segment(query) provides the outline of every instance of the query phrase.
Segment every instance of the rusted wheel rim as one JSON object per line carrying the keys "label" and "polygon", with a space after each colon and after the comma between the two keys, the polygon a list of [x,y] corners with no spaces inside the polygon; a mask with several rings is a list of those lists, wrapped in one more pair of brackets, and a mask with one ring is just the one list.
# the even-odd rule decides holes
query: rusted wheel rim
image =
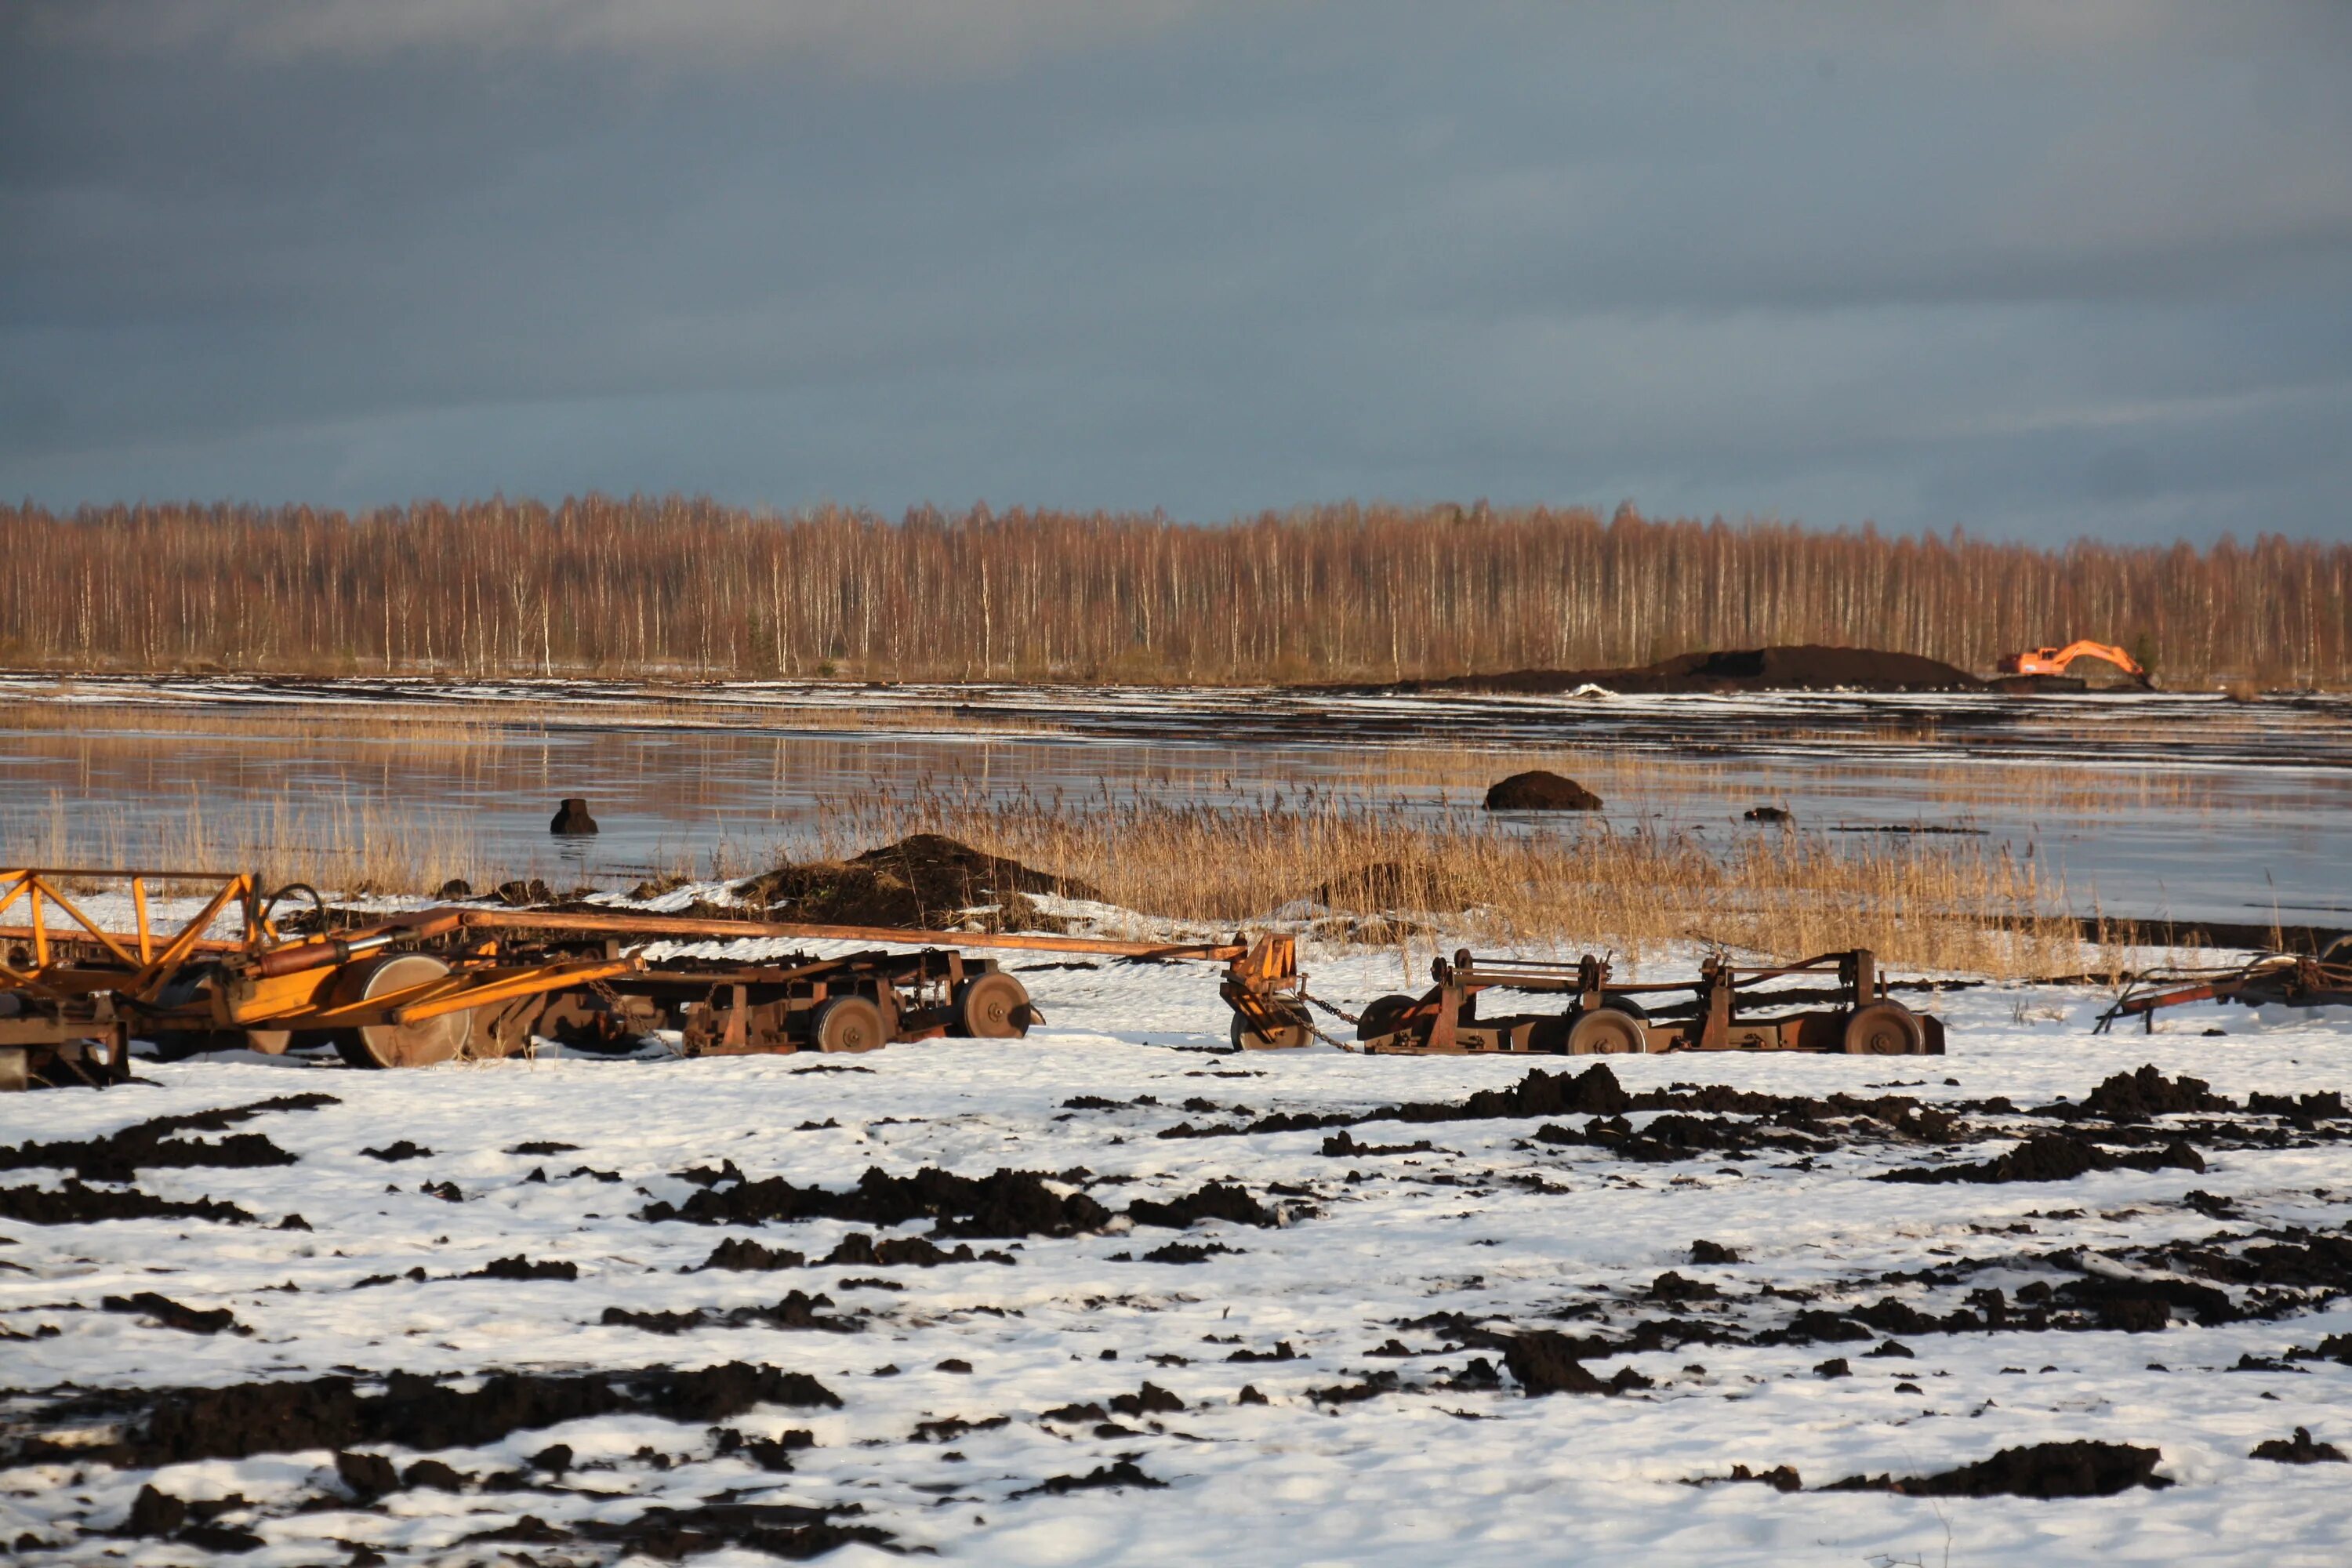
{"label": "rusted wheel rim", "polygon": [[1569,1031],[1568,1054],[1574,1055],[1613,1054],[1645,1054],[1648,1043],[1641,1023],[1627,1014],[1612,1008],[1601,1007],[1579,1016]]}
{"label": "rusted wheel rim", "polygon": [[1847,1024],[1844,1035],[1845,1054],[1868,1055],[1923,1055],[1926,1037],[1916,1015],[1900,1004],[1883,1001],[1869,1004],[1856,1010]]}
{"label": "rusted wheel rim", "polygon": [[[423,1067],[451,1059],[463,1053],[471,1037],[473,1013],[462,1010],[414,1023],[363,1025],[343,1032],[336,1042],[344,1059],[353,1065],[386,1068]],[[379,959],[361,973],[348,996],[357,1001],[384,995],[426,983],[450,972],[444,962],[426,953],[403,953]]]}
{"label": "rusted wheel rim", "polygon": [[1000,972],[977,976],[966,982],[956,994],[958,1015],[963,1032],[971,1037],[1003,1038],[1024,1037],[1028,1026],[1028,994],[1018,979]]}
{"label": "rusted wheel rim", "polygon": [[1308,1037],[1306,1026],[1295,1024],[1278,1028],[1271,1035],[1260,1034],[1237,1014],[1233,1016],[1229,1028],[1229,1041],[1234,1047],[1245,1049],[1297,1048],[1305,1046]]}
{"label": "rusted wheel rim", "polygon": [[842,996],[827,1002],[819,1009],[813,1026],[818,1050],[827,1053],[859,1053],[875,1049],[885,1043],[883,1020],[878,1006],[861,996]]}

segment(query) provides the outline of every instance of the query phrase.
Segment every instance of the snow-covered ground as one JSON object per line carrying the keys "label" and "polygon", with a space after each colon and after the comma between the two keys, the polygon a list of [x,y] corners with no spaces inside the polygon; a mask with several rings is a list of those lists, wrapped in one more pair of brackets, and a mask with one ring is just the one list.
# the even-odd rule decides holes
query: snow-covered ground
{"label": "snow-covered ground", "polygon": [[[0,1143],[91,1137],[147,1119],[320,1091],[337,1102],[240,1122],[299,1159],[274,1168],[142,1170],[140,1191],[238,1205],[257,1224],[173,1218],[43,1226],[0,1219],[0,1365],[9,1438],[44,1431],[48,1394],[353,1375],[582,1372],[748,1362],[814,1375],[840,1407],[761,1406],[713,1423],[614,1413],[432,1454],[474,1482],[356,1500],[322,1447],[131,1469],[60,1458],[0,1471],[0,1539],[21,1563],[215,1561],[194,1541],[112,1537],[142,1485],[191,1500],[244,1496],[220,1521],[265,1542],[230,1560],[261,1565],[355,1562],[611,1562],[592,1526],[709,1502],[855,1505],[898,1545],[971,1563],[2341,1563],[2352,1541],[2352,1469],[2249,1458],[2295,1426],[2352,1447],[2352,1364],[2279,1357],[2352,1330],[2352,1307],[2314,1297],[2284,1316],[2162,1329],[1922,1331],[1809,1342],[1696,1342],[1592,1358],[1600,1378],[1630,1366],[1651,1386],[1529,1397],[1462,1328],[1628,1338],[1644,1320],[1700,1320],[1743,1342],[1787,1329],[1795,1314],[1896,1302],[1948,1316],[1979,1291],[2150,1272],[2144,1247],[2297,1226],[2342,1237],[2352,1205],[2346,1124],[2284,1131],[2273,1148],[2200,1144],[2206,1169],[2116,1170],[2000,1185],[1884,1184],[1885,1170],[1989,1159],[2049,1122],[1982,1110],[1993,1096],[2034,1108],[2147,1063],[2233,1096],[2352,1089],[2352,1021],[2190,1007],[2142,1033],[2088,1034],[2103,997],[2086,989],[1980,987],[1943,994],[1951,1053],[1942,1059],[1721,1055],[1607,1059],[1628,1090],[1693,1082],[1800,1096],[1906,1094],[1928,1105],[1969,1103],[1965,1132],[1942,1144],[1853,1128],[1811,1156],[1777,1147],[1652,1163],[1533,1134],[1584,1115],[1355,1124],[1357,1144],[1427,1151],[1324,1155],[1325,1130],[1163,1139],[1167,1129],[1234,1127],[1274,1112],[1358,1112],[1515,1084],[1528,1060],[1366,1058],[1331,1049],[1222,1055],[1227,1016],[1204,966],[1103,964],[1024,974],[1052,1022],[1023,1042],[940,1041],[846,1058],[519,1061],[377,1075],[254,1057],[142,1064],[153,1087],[0,1097]],[[1108,1227],[969,1243],[1013,1261],[693,1270],[728,1237],[824,1258],[848,1235],[923,1236],[835,1219],[730,1226],[636,1217],[703,1190],[674,1173],[730,1162],[747,1177],[846,1190],[864,1171],[1045,1172],[1112,1212],[1230,1182],[1288,1223]],[[1929,1475],[2021,1445],[2077,1437],[2158,1447],[2168,1489],[2056,1501],[1816,1490],[1844,1477]],[[769,1307],[797,1288],[853,1331],[712,1322],[671,1334],[603,1321],[604,1314]],[[1315,965],[1315,991],[1354,1005],[1400,985],[1394,955],[1339,956]],[[146,1290],[251,1331],[192,1333],[100,1302]],[[803,1428],[815,1437],[780,1472],[723,1447],[722,1426],[754,1440]],[[514,1258],[577,1266],[572,1279],[452,1279]],[[1160,1485],[1029,1489],[1127,1462]],[[1791,1465],[1807,1489],[1691,1482]],[[1139,1260],[1171,1241],[1230,1247],[1187,1266]],[[0,1170],[0,1186],[59,1187],[68,1171]],[[1112,1409],[1148,1381],[1183,1408]],[[1397,1386],[1348,1402],[1317,1397],[1384,1373]],[[568,1472],[529,1469],[555,1443],[573,1450]],[[850,1543],[828,1563],[881,1563],[887,1552]],[[1668,1271],[1717,1294],[1673,1301]],[[479,1479],[521,1469],[525,1489],[483,1490]],[[369,1155],[402,1139],[430,1152],[393,1162]],[[469,1542],[531,1515],[547,1529]],[[1743,1261],[1694,1263],[1702,1237]],[[706,1562],[769,1561],[740,1546]]]}

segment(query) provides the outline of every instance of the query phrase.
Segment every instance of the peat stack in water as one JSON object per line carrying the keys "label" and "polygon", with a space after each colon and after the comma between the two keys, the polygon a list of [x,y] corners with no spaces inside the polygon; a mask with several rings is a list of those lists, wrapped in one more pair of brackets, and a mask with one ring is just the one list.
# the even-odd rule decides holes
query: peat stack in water
{"label": "peat stack in water", "polygon": [[1601,809],[1602,800],[1575,781],[1545,770],[1530,770],[1507,777],[1489,787],[1485,799],[1485,808],[1491,811],[1590,811]]}

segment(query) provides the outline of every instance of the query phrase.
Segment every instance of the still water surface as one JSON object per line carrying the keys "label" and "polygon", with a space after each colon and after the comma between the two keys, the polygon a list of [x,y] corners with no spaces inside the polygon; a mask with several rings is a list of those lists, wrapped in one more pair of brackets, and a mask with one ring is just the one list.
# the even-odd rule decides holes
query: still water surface
{"label": "still water surface", "polygon": [[[2236,703],[2202,696],[1934,697],[1808,693],[1726,698],[1376,696],[1292,691],[525,682],[459,687],[394,680],[0,677],[0,700],[42,704],[42,722],[0,721],[0,828],[9,858],[39,858],[64,826],[77,849],[144,859],[195,806],[220,818],[275,805],[295,821],[311,805],[438,823],[507,868],[612,885],[723,854],[736,870],[769,863],[833,805],[922,789],[1241,805],[1328,792],[1426,811],[1475,809],[1492,778],[1537,763],[1573,773],[1602,794],[1612,826],[1672,826],[1722,843],[1760,830],[1741,815],[1758,804],[1789,808],[1801,828],[1882,844],[1898,828],[2028,855],[2071,908],[2133,917],[2352,924],[2352,699],[2314,697]],[[546,818],[562,795],[587,795],[603,833],[580,844],[551,841]],[[460,737],[389,733],[372,719],[423,705],[467,725]]]}

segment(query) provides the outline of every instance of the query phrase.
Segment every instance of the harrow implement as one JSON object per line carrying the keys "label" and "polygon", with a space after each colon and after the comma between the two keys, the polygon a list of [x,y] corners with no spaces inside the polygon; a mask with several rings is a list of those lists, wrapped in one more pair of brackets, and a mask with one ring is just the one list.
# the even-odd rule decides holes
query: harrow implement
{"label": "harrow implement", "polygon": [[[1705,960],[1696,981],[1612,984],[1609,962],[1588,953],[1572,963],[1475,957],[1465,950],[1433,963],[1433,986],[1419,996],[1381,996],[1363,1011],[1357,1027],[1361,1049],[1370,1054],[1654,1054],[1675,1050],[1790,1050],[1861,1055],[1942,1055],[1946,1045],[1943,1023],[1889,996],[1868,949],[1822,954],[1790,965],[1738,967],[1717,954]],[[1479,1007],[1482,994],[1502,991],[1572,996],[1563,1011],[1485,1016]],[[1776,983],[1810,979],[1830,984],[1776,989]]]}
{"label": "harrow implement", "polygon": [[2352,1005],[2352,934],[2336,937],[2319,955],[2271,952],[2235,965],[2152,971],[2133,977],[2115,1001],[2094,1024],[2094,1033],[2107,1033],[2119,1018],[2140,1017],[2145,1030],[2152,1033],[2158,1010],[2205,1001],[2234,1002],[2249,1006],[2277,1005],[2289,1006]]}
{"label": "harrow implement", "polygon": [[[545,996],[562,988],[618,977],[638,967],[635,959],[611,955],[511,959],[495,942],[466,944],[461,910],[426,910],[329,933],[292,937],[279,928],[278,910],[292,896],[318,897],[299,885],[268,891],[252,873],[32,869],[0,871],[0,917],[18,916],[0,931],[0,1088],[79,1082],[101,1086],[128,1077],[127,1042],[134,1035],[183,1049],[237,1045],[277,1055],[299,1039],[331,1042],[353,1066],[416,1067],[462,1055],[506,1055],[522,1048]],[[158,929],[153,895],[167,889],[199,907],[174,928]],[[128,906],[132,931],[110,931],[83,907],[82,900]]]}

